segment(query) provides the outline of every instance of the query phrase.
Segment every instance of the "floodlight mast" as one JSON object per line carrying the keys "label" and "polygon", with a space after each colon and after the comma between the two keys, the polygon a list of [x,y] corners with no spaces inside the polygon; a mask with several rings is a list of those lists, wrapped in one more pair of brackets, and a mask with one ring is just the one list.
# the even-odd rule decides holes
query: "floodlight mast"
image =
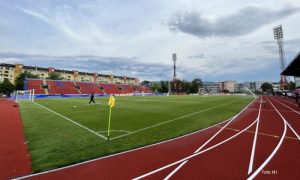
{"label": "floodlight mast", "polygon": [[173,80],[177,79],[176,78],[176,62],[177,58],[175,53],[172,54],[172,59],[174,63],[173,68],[174,72],[173,76]]}
{"label": "floodlight mast", "polygon": [[[283,42],[283,34],[282,25],[280,25],[273,28],[274,38],[276,40],[277,40],[279,51],[279,58],[281,67],[281,71],[285,71],[284,70],[286,66],[286,63],[284,49]],[[287,80],[286,76],[281,75],[280,80],[280,85],[282,90],[284,90],[284,87],[287,86]]]}

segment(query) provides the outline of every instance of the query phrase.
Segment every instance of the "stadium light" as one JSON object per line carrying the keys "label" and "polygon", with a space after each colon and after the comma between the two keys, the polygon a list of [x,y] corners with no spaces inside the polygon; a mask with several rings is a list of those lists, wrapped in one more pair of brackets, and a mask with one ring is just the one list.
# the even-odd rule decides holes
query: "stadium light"
{"label": "stadium light", "polygon": [[176,53],[173,53],[172,55],[172,59],[174,63],[173,68],[174,72],[173,77],[173,79],[176,79],[176,59],[177,61]]}
{"label": "stadium light", "polygon": [[276,40],[282,39],[283,38],[283,34],[282,25],[278,25],[280,26],[277,26],[273,28],[274,38]]}
{"label": "stadium light", "polygon": [[[286,64],[285,60],[285,56],[283,42],[283,34],[282,25],[280,25],[273,28],[274,39],[277,40],[279,51],[279,59],[281,67],[281,71],[283,71],[284,70],[286,66],[284,65]],[[288,81],[287,82],[286,76],[281,75],[280,80],[280,85],[282,90],[284,90],[284,86],[286,86]]]}

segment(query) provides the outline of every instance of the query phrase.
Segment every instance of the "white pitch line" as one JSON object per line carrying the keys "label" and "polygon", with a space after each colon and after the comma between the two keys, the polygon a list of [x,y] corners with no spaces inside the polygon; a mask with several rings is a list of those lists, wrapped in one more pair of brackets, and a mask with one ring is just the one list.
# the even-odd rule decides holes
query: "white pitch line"
{"label": "white pitch line", "polygon": [[276,108],[271,101],[267,98],[267,99],[271,104],[278,114],[279,114],[283,121],[284,125],[284,131],[281,137],[279,142],[275,148],[265,161],[261,164],[251,176],[247,178],[247,180],[251,180],[255,178],[256,177],[258,173],[260,173],[262,169],[266,166],[273,157],[275,155],[282,144],[283,141],[286,135],[287,127],[287,122],[283,116],[281,114]]}
{"label": "white pitch line", "polygon": [[[218,131],[209,139],[197,149],[194,153],[194,154],[200,151],[201,150],[212,140],[222,131],[233,121],[243,112],[256,100],[256,98],[250,103],[242,110],[229,121]],[[188,160],[183,162],[180,165],[164,178],[164,180],[168,180],[169,179],[182,167],[188,162]]]}
{"label": "white pitch line", "polygon": [[248,170],[248,174],[250,174],[252,172],[253,168],[254,157],[255,153],[256,145],[257,138],[259,125],[260,119],[261,110],[262,102],[262,96],[261,99],[260,104],[257,120],[256,129],[253,141],[252,149],[250,159]]}
{"label": "white pitch line", "polygon": [[175,162],[169,164],[157,169],[143,175],[139,176],[135,178],[132,179],[134,180],[138,180],[148,176],[156,173],[165,169],[173,166],[188,160],[206,152],[219,146],[227,142],[236,137],[242,133],[246,131],[258,121],[256,120],[255,120],[248,126],[247,127],[236,134],[220,142],[219,143],[212,146],[197,153],[193,154]]}
{"label": "white pitch line", "polygon": [[[109,130],[112,132],[119,132],[130,133],[132,131],[122,130]],[[109,131],[99,131],[96,133],[104,133]]]}
{"label": "white pitch line", "polygon": [[107,139],[106,137],[100,134],[99,134],[96,132],[76,122],[67,117],[64,116],[46,107],[36,102],[34,102],[34,103],[43,108],[63,118],[66,120],[67,120],[80,127],[86,130],[99,137],[105,140]]}
{"label": "white pitch line", "polygon": [[130,133],[114,137],[115,138],[111,138],[111,140],[117,139],[133,134],[146,130],[152,128],[166,124],[177,120],[181,119],[197,114],[214,109],[220,107],[236,102],[237,101],[234,101],[220,105],[209,108],[199,111],[185,115],[169,120],[164,122],[160,123],[154,125],[139,129],[135,131],[130,132]]}
{"label": "white pitch line", "polygon": [[[287,123],[288,127],[289,127],[298,139],[299,141],[300,139],[300,137],[298,133],[292,128],[288,122]],[[300,116],[300,113],[297,111],[293,109],[288,106],[287,106],[279,101],[275,100],[277,99],[272,98],[273,100],[281,104],[290,109],[294,112],[299,114]]]}

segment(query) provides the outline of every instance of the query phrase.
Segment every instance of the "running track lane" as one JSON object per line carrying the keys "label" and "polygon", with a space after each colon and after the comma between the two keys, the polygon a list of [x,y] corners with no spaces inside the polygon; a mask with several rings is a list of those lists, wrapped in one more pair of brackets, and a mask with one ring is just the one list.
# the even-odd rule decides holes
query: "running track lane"
{"label": "running track lane", "polygon": [[[299,179],[300,175],[300,142],[289,128],[287,135],[295,138],[285,138],[283,142],[282,146],[271,160],[262,171],[255,179]],[[295,129],[298,134],[300,133],[296,128],[299,128],[300,114],[290,111],[289,107],[299,112],[298,107],[293,105],[294,104],[287,103],[283,100],[277,97],[273,97],[269,99],[279,111],[291,126]],[[283,103],[284,105],[280,104]]]}
{"label": "running track lane", "polygon": [[260,122],[258,131],[259,133],[257,139],[255,152],[254,156],[253,167],[252,173],[262,165],[265,160],[269,157],[272,152],[280,142],[280,136],[281,138],[284,131],[284,123],[280,116],[265,96],[264,99],[265,104],[263,109],[262,110]]}
{"label": "running track lane", "polygon": [[0,179],[2,180],[29,174],[31,173],[31,160],[27,148],[23,132],[23,127],[18,107],[13,107],[16,103],[4,99],[0,99]]}
{"label": "running track lane", "polygon": [[[131,151],[114,156],[107,157],[81,164],[78,164],[72,167],[64,168],[57,170],[36,175],[24,177],[30,179],[101,179],[131,179],[165,165],[186,157],[193,153],[199,146],[205,142],[218,131],[220,127],[215,126],[202,131],[201,131],[173,140],[133,151]],[[253,114],[246,108],[242,117],[253,119]],[[234,132],[228,130],[227,135],[231,136]],[[238,116],[237,121],[243,122]],[[171,168],[165,175],[171,172]],[[220,126],[224,125],[226,122],[220,125]]]}
{"label": "running track lane", "polygon": [[[265,109],[261,117],[258,131],[259,135],[258,141],[255,148],[256,150],[254,154],[254,169],[249,173],[248,177],[253,177],[259,179],[295,179],[299,178],[299,142],[294,135],[292,138],[288,137],[284,138],[286,127],[284,121],[278,113],[277,108],[272,106],[267,97],[263,97],[267,101],[264,107]],[[250,162],[244,157],[250,156],[249,149],[249,139],[248,134],[254,132],[247,132],[249,133],[244,133],[240,136],[215,149],[194,158],[178,172],[172,176],[172,179],[197,179],[201,178],[208,179],[222,179],[226,178],[235,179],[247,179],[247,174],[245,162]],[[162,179],[166,170],[150,175],[151,179]],[[284,153],[283,157],[278,153]],[[292,135],[290,132],[286,134]],[[229,127],[228,130],[232,130]]]}
{"label": "running track lane", "polygon": [[[222,131],[210,142],[202,149],[204,150],[215,145],[219,143],[226,142],[217,147],[210,150],[191,159],[174,174],[172,175],[170,179],[239,179],[247,179],[247,173],[249,158],[251,152],[251,148],[253,136],[253,134],[251,133],[244,132],[232,139],[228,141],[225,141],[248,127],[253,127],[255,121],[258,116],[260,97],[258,100],[253,103],[246,112],[241,114],[239,117],[241,117],[231,123]],[[148,178],[153,179],[161,179],[165,178],[164,174],[166,170],[164,170],[148,176]]]}

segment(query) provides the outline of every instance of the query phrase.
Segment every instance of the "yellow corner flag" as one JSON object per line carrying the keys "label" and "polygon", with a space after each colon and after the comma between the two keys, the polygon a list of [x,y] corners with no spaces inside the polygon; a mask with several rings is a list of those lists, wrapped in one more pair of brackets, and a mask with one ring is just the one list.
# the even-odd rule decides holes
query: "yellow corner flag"
{"label": "yellow corner flag", "polygon": [[110,107],[114,107],[115,105],[115,100],[114,96],[111,95],[109,99],[108,104]]}
{"label": "yellow corner flag", "polygon": [[108,129],[107,140],[109,140],[110,130],[111,115],[111,110],[113,106],[114,108],[115,104],[115,100],[114,96],[111,95],[109,98],[108,104],[110,107],[109,116],[108,125]]}

